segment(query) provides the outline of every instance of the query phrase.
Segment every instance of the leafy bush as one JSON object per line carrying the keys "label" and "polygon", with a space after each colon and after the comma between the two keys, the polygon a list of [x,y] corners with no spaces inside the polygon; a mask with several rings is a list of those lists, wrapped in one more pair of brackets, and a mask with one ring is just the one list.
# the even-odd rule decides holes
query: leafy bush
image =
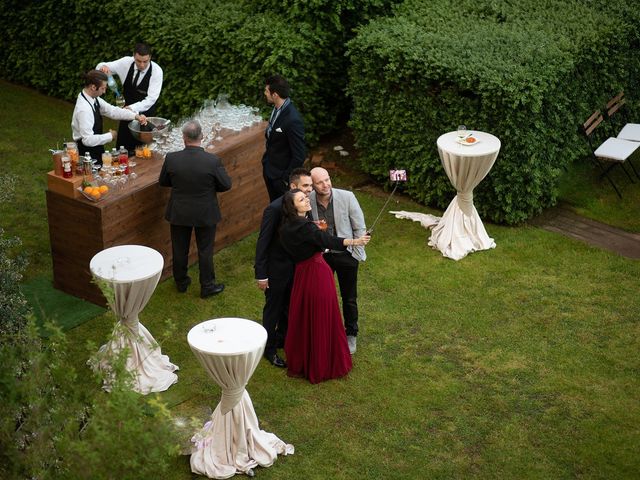
{"label": "leafy bush", "polygon": [[208,98],[215,98],[221,90],[229,93],[233,102],[265,106],[262,94],[264,77],[276,71],[287,77],[292,86],[292,97],[305,119],[308,140],[312,143],[322,134],[335,128],[338,117],[349,107],[345,101],[346,73],[345,42],[354,26],[385,10],[390,0],[316,0],[308,3],[294,0],[272,1],[169,1],[144,2],[137,0],[112,0],[100,3],[86,1],[56,0],[33,2],[7,0],[0,26],[12,41],[0,51],[0,76],[38,89],[50,95],[73,101],[81,87],[80,75],[103,60],[111,60],[130,53],[134,43],[143,39],[154,48],[154,58],[164,70],[165,78],[158,114],[172,118],[189,115]]}
{"label": "leafy bush", "polygon": [[45,343],[38,336],[35,324],[32,319],[21,336],[0,346],[0,361],[3,367],[0,371],[0,479],[33,478],[45,479],[50,478],[98,479],[130,478],[133,471],[136,478],[160,479],[179,451],[175,428],[167,408],[153,396],[143,397],[130,389],[131,380],[124,370],[124,358],[114,363],[119,372],[109,394],[103,393],[97,380],[94,385],[80,382],[68,356],[65,336],[57,329]]}
{"label": "leafy bush", "polygon": [[[7,236],[4,230],[0,224],[0,341],[6,341],[12,336],[22,331],[26,325],[26,316],[30,310],[26,300],[19,287],[19,283],[22,278],[22,273],[26,265],[25,256],[15,253],[20,244],[20,238]],[[8,202],[13,197],[15,178],[5,175],[0,175],[0,203]]]}
{"label": "leafy bush", "polygon": [[498,2],[487,0],[408,0],[395,10],[393,17],[376,20],[363,27],[347,47],[351,62],[349,90],[355,104],[351,122],[366,171],[382,179],[390,168],[405,168],[411,173],[406,192],[421,202],[445,208],[452,198],[453,189],[443,170],[436,149],[437,137],[463,123],[469,128],[493,133],[502,140],[502,148],[493,170],[475,191],[476,205],[481,215],[496,222],[519,223],[556,202],[557,180],[564,166],[586,153],[586,144],[578,133],[578,126],[617,91],[638,84],[640,61],[637,56],[639,15],[622,1],[610,2],[606,8],[596,2],[549,0],[518,2]]}

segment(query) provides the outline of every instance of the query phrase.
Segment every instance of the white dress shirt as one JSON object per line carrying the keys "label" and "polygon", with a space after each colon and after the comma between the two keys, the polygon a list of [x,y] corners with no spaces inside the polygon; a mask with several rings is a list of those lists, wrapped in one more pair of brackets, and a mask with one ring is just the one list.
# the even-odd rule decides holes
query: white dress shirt
{"label": "white dress shirt", "polygon": [[105,144],[113,140],[111,133],[95,134],[93,133],[95,101],[99,103],[100,112],[102,116],[118,120],[134,120],[136,115],[134,111],[113,106],[98,97],[94,99],[84,92],[84,99],[81,91],[78,95],[74,110],[71,124],[73,137],[74,141],[82,139],[83,144],[87,147],[92,147]]}
{"label": "white dress shirt", "polygon": [[[163,72],[157,63],[151,61],[150,63],[153,67],[146,99],[127,106],[137,112],[144,112],[153,106],[158,99],[162,88],[163,78]],[[134,61],[134,56],[124,57],[112,62],[101,62],[96,67],[97,70],[104,66],[108,67],[112,73],[117,74],[122,85],[125,81],[129,70]],[[145,70],[141,71],[138,81],[138,85],[143,79],[149,69],[149,65]],[[134,64],[132,83],[135,78],[137,70]]]}

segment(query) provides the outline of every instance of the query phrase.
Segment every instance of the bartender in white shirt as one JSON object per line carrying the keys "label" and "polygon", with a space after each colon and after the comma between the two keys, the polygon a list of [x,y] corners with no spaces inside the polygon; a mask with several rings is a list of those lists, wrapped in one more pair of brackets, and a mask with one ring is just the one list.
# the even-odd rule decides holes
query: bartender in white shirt
{"label": "bartender in white shirt", "polygon": [[97,70],[91,70],[85,74],[85,87],[78,95],[71,122],[73,139],[78,144],[79,154],[84,155],[87,151],[101,166],[104,145],[115,139],[116,132],[112,129],[107,133],[103,133],[103,116],[114,119],[126,121],[137,120],[142,124],[146,124],[146,116],[137,114],[133,110],[116,107],[99,98],[105,93],[107,86],[107,74]]}
{"label": "bartender in white shirt", "polygon": [[[151,49],[145,43],[137,43],[134,48],[133,56],[125,57],[109,62],[101,62],[95,67],[108,75],[115,74],[119,77],[122,85],[126,108],[148,116],[154,116],[158,99],[162,88],[163,78],[163,72],[159,65],[151,60]],[[124,145],[131,153],[140,142],[134,139],[129,130],[127,122],[120,122],[118,133],[118,145]]]}

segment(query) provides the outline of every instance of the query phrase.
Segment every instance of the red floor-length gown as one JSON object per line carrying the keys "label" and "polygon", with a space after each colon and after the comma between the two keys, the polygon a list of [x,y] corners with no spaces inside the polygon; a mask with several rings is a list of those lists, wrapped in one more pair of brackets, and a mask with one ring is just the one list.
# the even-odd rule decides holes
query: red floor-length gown
{"label": "red floor-length gown", "polygon": [[346,375],[352,369],[352,362],[348,347],[344,326],[338,303],[333,272],[323,258],[319,251],[311,257],[296,264],[294,281],[290,301],[288,330],[285,345],[289,376],[304,376],[313,384]]}

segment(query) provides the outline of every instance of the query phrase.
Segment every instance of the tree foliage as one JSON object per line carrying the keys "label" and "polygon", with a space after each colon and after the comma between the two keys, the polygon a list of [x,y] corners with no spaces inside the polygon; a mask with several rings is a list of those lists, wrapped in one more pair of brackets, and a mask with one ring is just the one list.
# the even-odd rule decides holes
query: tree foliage
{"label": "tree foliage", "polygon": [[262,95],[264,78],[273,73],[280,73],[288,79],[292,87],[292,97],[305,119],[308,142],[313,143],[320,135],[336,128],[338,118],[349,110],[344,94],[347,77],[345,44],[355,26],[388,9],[389,0],[316,0],[312,2],[289,0],[238,1],[234,0],[209,1],[163,0],[148,2],[137,0],[111,0],[100,3],[83,0],[59,0],[27,1],[7,0],[0,23],[6,37],[12,39],[0,52],[0,76],[12,81],[34,87],[47,94],[73,101],[81,87],[80,75],[100,62],[130,55],[135,42],[144,41],[152,46],[154,59],[163,68],[165,79],[158,114],[175,119],[192,114],[206,99],[215,98],[219,92],[228,93],[233,102],[266,107]]}
{"label": "tree foliage", "polygon": [[611,2],[606,10],[599,3],[580,0],[548,0],[520,2],[483,0],[406,0],[390,17],[376,20],[363,27],[349,45],[351,64],[349,90],[355,104],[351,122],[361,152],[365,170],[382,179],[391,168],[406,168],[411,176],[406,191],[420,202],[446,208],[454,193],[439,160],[436,144],[437,137],[463,123],[469,128],[494,133],[501,141],[501,151],[492,171],[475,192],[477,208],[482,216],[497,222],[517,224],[556,202],[558,177],[566,165],[586,154],[586,144],[577,127],[594,111],[620,90],[630,90],[639,83],[640,61],[637,56],[640,15],[622,1]]}

